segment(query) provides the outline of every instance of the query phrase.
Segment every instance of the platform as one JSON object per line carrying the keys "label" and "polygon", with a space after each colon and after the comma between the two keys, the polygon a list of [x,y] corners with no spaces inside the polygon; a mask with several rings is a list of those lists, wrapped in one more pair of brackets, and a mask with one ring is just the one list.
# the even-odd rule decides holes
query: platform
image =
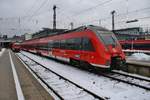
{"label": "platform", "polygon": [[[15,55],[12,51],[6,49],[2,55],[0,57],[0,100],[16,100],[20,98],[20,91],[18,94],[18,82],[16,86],[16,82],[15,80],[16,78],[12,69],[13,69],[12,64],[13,63],[16,70],[16,71],[18,78],[20,86],[23,96],[24,100],[53,100],[53,98],[51,96],[43,87],[25,67]],[[12,62],[11,60],[12,57]],[[11,54],[11,58],[10,56]],[[23,100],[22,98],[21,100]]]}
{"label": "platform", "polygon": [[128,70],[129,73],[133,73],[138,74],[144,76],[150,77],[150,61],[146,61],[132,60],[127,60]]}

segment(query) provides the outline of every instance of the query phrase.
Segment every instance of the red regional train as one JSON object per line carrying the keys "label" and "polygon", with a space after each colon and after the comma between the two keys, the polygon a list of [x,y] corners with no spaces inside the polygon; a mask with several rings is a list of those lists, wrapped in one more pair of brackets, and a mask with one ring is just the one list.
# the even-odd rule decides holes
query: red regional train
{"label": "red regional train", "polygon": [[61,60],[66,61],[72,64],[87,65],[87,64],[90,65],[94,68],[110,69],[117,65],[119,66],[120,65],[124,63],[125,63],[125,56],[119,43],[114,34],[110,31],[104,28],[98,26],[88,25],[89,26],[84,26],[71,30],[62,33],[58,33],[50,35],[48,37],[32,39],[33,40],[28,40],[21,43],[21,49],[24,50],[35,53]]}
{"label": "red regional train", "polygon": [[136,50],[150,50],[150,40],[121,40],[123,41],[119,41],[122,46],[123,49],[127,49]]}
{"label": "red regional train", "polygon": [[21,47],[20,43],[15,42],[17,43],[12,43],[11,45],[12,51],[17,52],[19,52],[21,48],[20,45]]}

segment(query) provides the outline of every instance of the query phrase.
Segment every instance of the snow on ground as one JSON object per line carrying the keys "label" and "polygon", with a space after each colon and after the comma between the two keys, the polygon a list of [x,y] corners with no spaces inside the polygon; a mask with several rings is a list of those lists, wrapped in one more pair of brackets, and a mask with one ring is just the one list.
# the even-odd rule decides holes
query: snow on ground
{"label": "snow on ground", "polygon": [[2,48],[0,52],[0,57],[2,55],[5,50],[5,48]]}
{"label": "snow on ground", "polygon": [[127,57],[127,60],[134,60],[145,61],[149,61],[150,63],[150,55],[149,55],[142,53],[133,53],[131,56]]}
{"label": "snow on ground", "polygon": [[[27,64],[33,69],[31,70],[34,70],[44,81],[56,91],[57,91],[58,94],[62,96],[64,100],[97,100],[99,99],[93,98],[95,97],[90,94],[84,91],[80,88],[77,87],[71,83],[63,79],[60,79],[60,77],[49,71],[42,67],[43,66],[38,65],[30,60],[24,56],[23,55],[19,55],[26,63]],[[60,100],[55,98],[54,98],[56,100]]]}
{"label": "snow on ground", "polygon": [[150,91],[147,91],[143,89],[133,86],[120,82],[112,80],[108,78],[102,76],[96,75],[92,73],[78,69],[74,67],[72,67],[68,65],[61,64],[55,61],[47,59],[47,58],[40,57],[32,54],[31,53],[23,52],[24,54],[29,56],[33,59],[45,66],[45,67],[49,68],[59,74],[76,83],[81,85],[83,87],[95,93],[100,96],[110,98],[109,100],[149,100],[150,98]]}

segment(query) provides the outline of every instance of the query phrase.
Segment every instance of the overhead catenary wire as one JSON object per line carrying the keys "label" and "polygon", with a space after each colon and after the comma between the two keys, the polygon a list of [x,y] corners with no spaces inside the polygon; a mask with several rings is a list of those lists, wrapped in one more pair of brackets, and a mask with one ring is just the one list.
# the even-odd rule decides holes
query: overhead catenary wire
{"label": "overhead catenary wire", "polygon": [[[44,11],[40,12],[41,9],[44,9],[46,5],[47,6],[47,4],[49,4],[49,2],[50,0],[44,0],[44,1],[40,2],[40,4],[36,10],[35,9],[33,13],[31,13],[31,15],[29,15],[26,18],[28,18],[26,21],[23,22],[26,22],[26,23],[23,24],[25,26],[25,25],[28,26],[28,25],[26,25],[26,23],[28,24],[27,22],[31,22],[32,21],[32,23],[35,23],[34,27],[36,27],[38,23],[39,24],[39,19],[37,18],[36,19],[33,19],[33,17],[36,17],[42,15],[50,11],[49,9],[44,10]],[[38,0],[37,0],[38,1]],[[34,8],[35,8],[35,7]],[[36,26],[35,26],[36,25]]]}
{"label": "overhead catenary wire", "polygon": [[150,10],[150,7],[146,7],[146,8],[137,9],[132,11],[128,11],[128,13],[126,12],[127,13],[122,13],[115,15],[118,16],[123,16],[127,14],[132,14],[136,13],[147,10]]}
{"label": "overhead catenary wire", "polygon": [[[143,17],[138,17],[134,19],[140,20],[139,19],[143,20],[144,19],[150,19],[150,16],[147,16]],[[124,21],[120,21],[114,22],[118,24],[121,23],[126,23],[127,20],[122,20]]]}
{"label": "overhead catenary wire", "polygon": [[[0,17],[0,21],[3,20],[9,20],[9,19],[13,20],[14,19],[15,20],[19,18],[20,17],[21,19],[27,17],[27,18],[30,17],[31,17],[31,16],[27,15],[23,16],[17,16],[11,17],[7,17],[3,18],[5,17]],[[150,7],[146,7],[146,8],[137,9],[132,11],[129,11],[128,14],[133,14],[134,13],[143,11],[148,10],[150,10]],[[49,11],[50,10],[46,10],[46,11],[38,13],[37,12],[34,14],[32,14],[32,18],[33,17],[36,16],[40,15]],[[128,13],[122,13],[118,14],[117,12],[116,17],[122,16],[127,14]],[[106,17],[97,19],[97,20],[102,19],[100,20],[105,20],[111,18],[110,16],[108,17]],[[41,8],[41,7],[40,6],[40,8]],[[67,18],[68,18],[68,17],[67,16]]]}
{"label": "overhead catenary wire", "polygon": [[[86,12],[94,9],[98,7],[99,6],[101,6],[108,3],[112,1],[113,0],[108,0],[102,3],[98,4],[97,5],[86,9],[74,14],[74,15],[69,18],[67,15],[67,19],[71,19],[75,17],[81,15],[79,14],[84,14]],[[135,13],[143,11],[148,10],[150,9],[150,7],[146,7],[144,8],[138,9],[131,11],[129,11],[126,13],[117,14],[116,17],[118,17],[129,14],[135,14],[133,13],[137,12]],[[103,21],[111,18],[111,16],[107,16],[109,17],[103,18],[94,19],[93,22],[97,20],[98,22],[99,20]],[[90,22],[85,22],[85,23],[89,23]],[[63,17],[63,19],[64,19],[64,18]],[[82,22],[81,21],[81,23],[82,23]],[[84,23],[83,23],[83,24],[84,24]]]}
{"label": "overhead catenary wire", "polygon": [[[62,18],[65,19],[71,19],[75,17],[81,15],[79,14],[84,14],[84,13],[92,10],[100,6],[102,6],[114,0],[106,0],[108,1],[101,2],[98,4],[94,6],[80,11],[74,14],[70,17],[69,16]],[[62,20],[61,18],[60,20]],[[64,11],[63,10],[63,12],[64,12]]]}
{"label": "overhead catenary wire", "polygon": [[[30,15],[20,16],[21,21],[23,21],[22,18],[29,18],[29,20],[33,22],[33,23],[37,21],[37,20],[39,21],[42,19],[37,19],[40,17],[36,17],[34,16],[38,16],[43,14],[49,11],[50,10],[43,11],[43,6],[41,6],[42,4],[45,6],[47,3],[47,1],[43,0],[43,2],[41,2],[37,9],[35,10],[37,11],[32,12],[31,13],[29,9],[29,13],[33,15]],[[95,9],[99,7],[100,6],[102,6],[112,1],[113,0],[106,0],[108,1],[104,1],[98,4],[98,2],[95,6],[82,10],[79,11],[79,12],[72,14],[75,15],[69,18],[69,17],[68,15],[66,19],[71,19],[67,21],[66,20],[64,21],[68,23],[72,22],[72,17],[75,17],[79,15],[84,14],[84,13]],[[100,18],[94,18],[90,21],[91,20],[86,20],[84,23],[84,19],[82,23],[81,21],[83,20],[77,22],[77,23],[86,24],[93,22],[97,22],[97,24],[100,19],[102,23],[102,26],[104,21],[104,23],[107,22],[107,19],[111,19],[111,18],[109,15],[108,17]],[[150,7],[144,7],[146,8],[142,8],[131,11],[128,12],[128,14],[133,14],[138,12],[147,11],[150,9]],[[15,20],[18,20],[19,17],[12,17],[2,18],[1,16],[0,21],[4,20],[8,21],[7,20],[11,19]],[[120,13],[119,15],[118,11],[115,17],[118,17],[126,15],[127,13]],[[57,22],[64,23],[63,21],[59,20],[57,20],[59,21]],[[147,18],[142,18],[145,19],[149,19]],[[65,18],[64,16],[63,20]],[[25,19],[24,23],[26,21]],[[45,4],[43,3],[44,2],[45,2]],[[39,0],[35,0],[37,1]],[[119,19],[120,21],[120,18]],[[76,26],[76,23],[75,24]]]}
{"label": "overhead catenary wire", "polygon": [[[94,22],[101,20],[101,21],[105,21],[112,18],[110,17],[112,16],[106,16],[108,17],[94,19],[90,21],[78,23],[81,25],[81,24],[85,24],[84,25],[89,23]],[[146,7],[146,8],[137,9],[129,12],[128,13],[129,14],[134,14],[135,12],[139,12],[147,10],[150,10],[150,7]],[[122,14],[116,14],[116,17],[119,17],[127,14],[127,13],[120,13]],[[139,17],[141,18],[137,18],[140,19],[148,19],[150,17]],[[119,23],[122,22],[126,22],[126,20],[122,21],[119,21]],[[116,23],[116,22],[115,21],[115,23]]]}
{"label": "overhead catenary wire", "polygon": [[77,16],[86,12],[94,9],[98,7],[106,4],[112,1],[113,0],[108,0],[103,2],[102,2],[94,6],[83,10],[74,14],[73,16]]}
{"label": "overhead catenary wire", "polygon": [[34,0],[30,8],[26,11],[25,16],[29,15],[32,10],[33,10],[35,6],[38,2],[40,0]]}
{"label": "overhead catenary wire", "polygon": [[36,13],[46,4],[48,0],[44,0],[35,12],[33,13],[29,19],[29,21],[33,18]]}
{"label": "overhead catenary wire", "polygon": [[[90,8],[88,8],[75,14],[74,14],[74,16],[71,17],[75,17],[81,14],[83,14],[84,12],[89,11],[101,5],[103,5],[108,3],[111,2],[112,0],[109,0]],[[117,14],[116,16],[118,17],[118,16],[127,15],[127,14],[131,14],[136,12],[137,13],[137,12],[141,12],[141,11],[149,10],[150,9],[150,7],[142,8],[141,9],[137,9],[129,12],[129,11],[126,13]],[[103,18],[103,19],[99,18],[98,20],[105,20],[105,18]],[[109,19],[109,18],[106,18],[106,19]],[[111,17],[110,18],[111,18]]]}

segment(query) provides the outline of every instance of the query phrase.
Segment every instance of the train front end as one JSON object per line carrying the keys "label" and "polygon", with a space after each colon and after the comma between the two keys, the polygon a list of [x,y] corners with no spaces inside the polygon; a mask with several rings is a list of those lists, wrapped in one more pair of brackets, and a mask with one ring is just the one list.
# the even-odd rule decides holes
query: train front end
{"label": "train front end", "polygon": [[99,42],[94,44],[100,45],[96,47],[97,49],[97,51],[96,51],[99,56],[99,61],[98,59],[99,63],[100,63],[105,66],[107,67],[105,68],[116,69],[123,69],[121,68],[125,67],[125,55],[123,51],[122,50],[121,46],[118,41],[116,37],[113,32],[110,31],[106,29],[97,27],[93,29],[95,30],[94,31],[96,35],[98,41]]}

